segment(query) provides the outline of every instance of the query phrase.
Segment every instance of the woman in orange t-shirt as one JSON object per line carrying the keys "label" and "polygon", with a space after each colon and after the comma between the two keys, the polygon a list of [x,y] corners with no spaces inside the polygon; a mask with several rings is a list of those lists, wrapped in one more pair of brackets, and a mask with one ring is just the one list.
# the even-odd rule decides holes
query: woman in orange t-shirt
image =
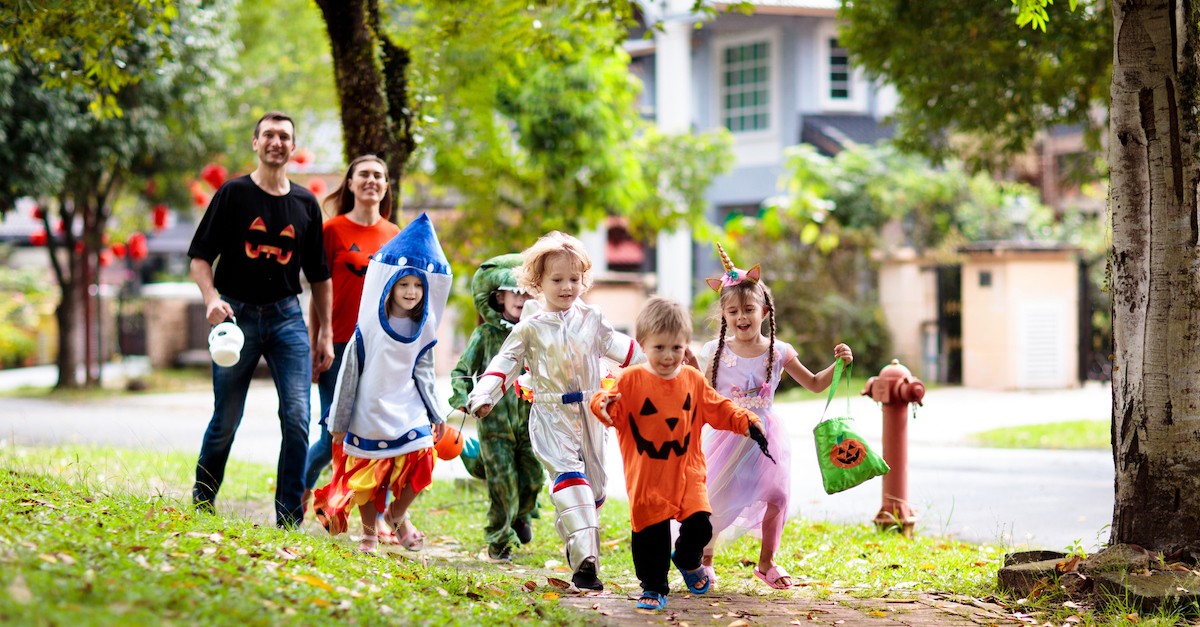
{"label": "woman in orange t-shirt", "polygon": [[400,231],[398,226],[389,220],[393,207],[393,200],[389,190],[386,163],[376,155],[364,155],[352,160],[341,183],[323,202],[324,211],[334,214],[323,223],[324,250],[332,273],[333,299],[332,321],[335,358],[328,370],[320,371],[314,361],[313,375],[318,387],[321,409],[320,438],[309,448],[305,470],[306,489],[303,502],[307,508],[320,473],[332,461],[331,437],[326,425],[325,417],[331,404],[344,350],[354,333],[369,258]]}

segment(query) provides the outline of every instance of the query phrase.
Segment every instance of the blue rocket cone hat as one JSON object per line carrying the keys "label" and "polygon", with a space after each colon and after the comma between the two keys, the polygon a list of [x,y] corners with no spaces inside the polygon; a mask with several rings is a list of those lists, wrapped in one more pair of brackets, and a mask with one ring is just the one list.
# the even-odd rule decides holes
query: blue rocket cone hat
{"label": "blue rocket cone hat", "polygon": [[[450,265],[443,251],[432,223],[426,214],[422,214],[411,222],[373,256],[367,270],[359,314],[359,327],[363,326],[364,321],[376,318],[391,338],[410,343],[426,331],[434,331],[444,314],[452,280]],[[424,289],[423,310],[414,335],[397,332],[388,322],[387,301],[393,286],[401,277],[415,274],[421,279]]]}

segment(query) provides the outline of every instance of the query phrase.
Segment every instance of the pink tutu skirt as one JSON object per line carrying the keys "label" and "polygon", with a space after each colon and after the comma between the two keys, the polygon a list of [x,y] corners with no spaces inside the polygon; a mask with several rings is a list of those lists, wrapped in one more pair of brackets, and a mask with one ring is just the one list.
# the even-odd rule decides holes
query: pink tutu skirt
{"label": "pink tutu skirt", "polygon": [[749,531],[758,538],[768,504],[776,505],[785,516],[788,511],[790,491],[790,440],[782,421],[769,413],[762,417],[771,454],[778,463],[774,463],[764,455],[750,438],[727,431],[706,428],[702,447],[706,457],[708,474],[707,485],[712,512],[713,542],[726,543]]}

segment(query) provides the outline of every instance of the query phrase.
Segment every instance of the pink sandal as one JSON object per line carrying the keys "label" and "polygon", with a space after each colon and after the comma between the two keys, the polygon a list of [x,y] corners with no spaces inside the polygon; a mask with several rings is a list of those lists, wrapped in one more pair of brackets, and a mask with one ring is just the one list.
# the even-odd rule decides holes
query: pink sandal
{"label": "pink sandal", "polygon": [[373,554],[376,552],[378,545],[378,536],[374,535],[368,535],[364,534],[360,539],[360,543],[358,546],[358,551],[367,554]]}
{"label": "pink sandal", "polygon": [[785,577],[790,579],[792,577],[781,567],[777,565],[771,567],[765,574],[756,566],[753,571],[756,577],[772,588],[782,590],[790,588],[792,583],[783,584],[779,581]]}
{"label": "pink sandal", "polygon": [[[419,551],[423,549],[425,534],[416,529],[415,525],[412,524],[407,515],[403,516],[399,521],[394,521],[385,511],[384,520],[393,530],[398,544],[411,551]],[[407,532],[402,530],[407,528]]]}

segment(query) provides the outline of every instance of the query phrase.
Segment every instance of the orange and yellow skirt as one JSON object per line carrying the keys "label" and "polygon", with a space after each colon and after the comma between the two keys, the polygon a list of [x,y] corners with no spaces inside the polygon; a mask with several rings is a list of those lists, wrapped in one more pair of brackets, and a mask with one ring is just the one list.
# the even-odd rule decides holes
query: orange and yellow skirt
{"label": "orange and yellow skirt", "polygon": [[359,458],[346,455],[341,442],[334,442],[332,446],[333,474],[329,484],[314,491],[313,506],[317,519],[332,536],[347,531],[349,510],[373,501],[377,512],[384,512],[387,506],[387,492],[391,492],[395,499],[406,486],[411,486],[415,494],[431,485],[435,457],[433,448],[422,449],[395,457],[376,459]]}

